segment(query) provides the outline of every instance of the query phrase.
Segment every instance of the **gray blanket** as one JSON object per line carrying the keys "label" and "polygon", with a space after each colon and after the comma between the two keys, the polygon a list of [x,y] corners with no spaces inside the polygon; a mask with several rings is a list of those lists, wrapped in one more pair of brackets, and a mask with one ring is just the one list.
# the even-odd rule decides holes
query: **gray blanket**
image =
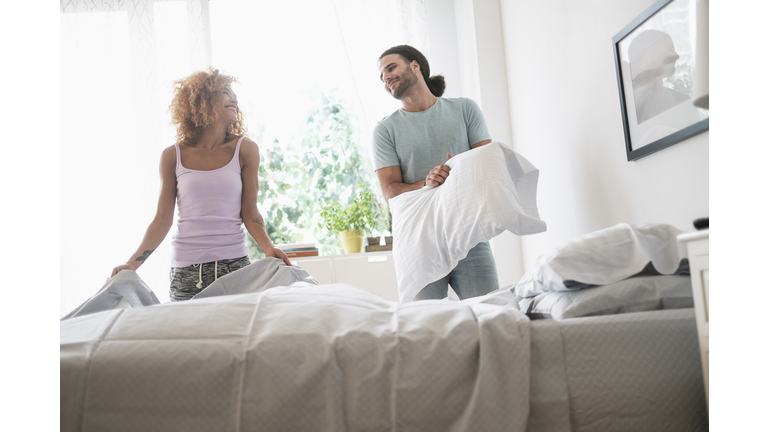
{"label": "gray blanket", "polygon": [[[529,320],[517,308],[514,296],[507,291],[463,302],[430,300],[405,304],[391,302],[369,292],[344,284],[316,286],[299,280],[290,287],[277,287],[252,293],[216,296],[191,301],[104,311],[61,321],[61,431],[331,431],[497,431],[524,432],[528,415],[529,377]],[[238,290],[227,278],[221,278],[222,289]]]}
{"label": "gray blanket", "polygon": [[[207,298],[216,296],[259,292],[269,288],[292,285],[299,282],[314,285],[319,283],[303,269],[297,266],[288,266],[280,259],[270,257],[255,262],[242,269],[221,277],[197,295],[193,299]],[[160,304],[159,300],[151,289],[133,270],[123,270],[107,281],[103,287],[94,295],[61,319],[63,320],[109,310],[144,307]]]}

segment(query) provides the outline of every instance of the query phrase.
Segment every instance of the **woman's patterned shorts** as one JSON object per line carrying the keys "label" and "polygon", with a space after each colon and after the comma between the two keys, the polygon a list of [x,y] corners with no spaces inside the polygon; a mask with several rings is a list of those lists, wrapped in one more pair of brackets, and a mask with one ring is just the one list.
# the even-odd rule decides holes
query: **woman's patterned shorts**
{"label": "woman's patterned shorts", "polygon": [[170,273],[170,299],[173,301],[189,300],[220,277],[245,267],[250,264],[250,259],[246,256],[240,258],[230,259],[193,265],[181,268],[172,267]]}

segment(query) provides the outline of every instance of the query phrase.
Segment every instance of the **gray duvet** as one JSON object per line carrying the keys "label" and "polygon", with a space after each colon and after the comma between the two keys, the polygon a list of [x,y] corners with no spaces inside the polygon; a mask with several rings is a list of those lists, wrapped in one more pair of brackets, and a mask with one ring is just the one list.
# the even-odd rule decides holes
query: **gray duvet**
{"label": "gray duvet", "polygon": [[[346,284],[316,286],[297,268],[288,271],[294,275],[276,279],[258,265],[225,276],[202,298],[174,304],[154,304],[146,286],[134,272],[121,272],[120,289],[102,288],[103,310],[97,311],[97,302],[61,322],[61,431],[276,431],[518,431],[545,432],[576,431],[704,431],[709,428],[693,309],[681,309],[572,319],[531,321],[518,310],[515,295],[505,290],[465,301],[427,301],[398,304]],[[256,278],[289,285],[266,287],[248,282]],[[131,297],[131,286],[144,297]],[[285,271],[275,264],[275,274]]]}
{"label": "gray duvet", "polygon": [[260,292],[217,296],[177,303],[114,309],[71,318],[61,321],[61,431],[398,431],[525,431],[528,412],[530,321],[516,307],[515,296],[505,293],[472,302],[427,301],[407,304],[392,303],[361,289],[342,284],[318,286],[300,282],[290,287],[274,287]]}

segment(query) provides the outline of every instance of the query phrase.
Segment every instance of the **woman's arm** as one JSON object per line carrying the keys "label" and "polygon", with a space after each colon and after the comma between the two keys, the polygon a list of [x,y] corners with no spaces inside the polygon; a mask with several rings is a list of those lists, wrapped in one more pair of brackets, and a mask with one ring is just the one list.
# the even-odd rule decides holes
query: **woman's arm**
{"label": "woman's arm", "polygon": [[112,278],[121,270],[137,270],[161,243],[172,226],[176,197],[176,177],[175,173],[176,163],[176,153],[175,146],[170,146],[163,151],[160,164],[161,189],[155,217],[150,224],[138,249],[125,264],[115,267],[112,272]]}
{"label": "woman's arm", "polygon": [[267,257],[274,257],[282,259],[289,266],[291,266],[290,260],[282,250],[276,248],[267,234],[265,222],[258,209],[257,202],[257,197],[259,188],[258,175],[260,159],[259,150],[257,144],[246,137],[242,142],[240,150],[241,172],[243,186],[242,201],[242,218],[246,228]]}

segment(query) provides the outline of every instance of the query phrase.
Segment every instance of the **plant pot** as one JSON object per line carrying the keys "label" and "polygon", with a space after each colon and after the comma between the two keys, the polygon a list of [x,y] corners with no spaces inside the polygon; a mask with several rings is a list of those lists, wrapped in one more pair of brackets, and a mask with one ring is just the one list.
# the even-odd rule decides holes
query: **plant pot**
{"label": "plant pot", "polygon": [[392,245],[393,243],[393,237],[391,236],[387,236],[385,237],[384,237],[386,246],[387,245]]}
{"label": "plant pot", "polygon": [[343,248],[345,253],[358,253],[362,252],[363,246],[363,241],[365,237],[365,230],[350,230],[348,231],[344,231],[339,233],[339,237],[341,240]]}
{"label": "plant pot", "polygon": [[380,245],[380,237],[367,237],[367,245],[370,246],[376,246]]}

